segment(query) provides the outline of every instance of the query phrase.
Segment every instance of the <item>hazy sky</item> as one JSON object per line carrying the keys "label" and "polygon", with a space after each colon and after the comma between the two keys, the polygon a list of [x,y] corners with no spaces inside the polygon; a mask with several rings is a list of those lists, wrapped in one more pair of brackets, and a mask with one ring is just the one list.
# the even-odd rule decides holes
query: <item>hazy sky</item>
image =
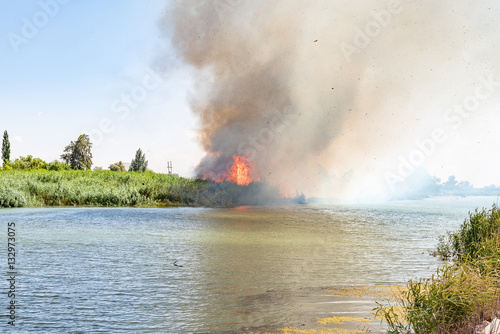
{"label": "hazy sky", "polygon": [[[260,176],[293,194],[294,189],[307,195],[379,198],[395,180],[403,180],[416,169],[423,167],[431,174],[446,180],[450,174],[479,186],[500,182],[498,146],[500,117],[500,2],[491,0],[473,2],[466,0],[420,0],[416,1],[390,0],[251,0],[220,0],[212,1],[185,0],[176,2],[174,14],[167,17],[174,28],[173,40],[183,59],[202,73],[211,68],[211,76],[198,80],[195,109],[203,120],[204,147],[209,153],[202,166],[202,175],[210,175],[215,171],[224,171],[234,152],[253,155],[254,168]],[[276,114],[273,110],[286,111],[285,123],[279,131],[271,129]],[[251,143],[260,137],[260,143]]]}
{"label": "hazy sky", "polygon": [[[166,172],[166,161],[173,160],[174,172],[190,177],[204,154],[198,141],[198,121],[191,111],[187,99],[194,86],[191,70],[182,65],[160,27],[168,28],[168,22],[159,24],[170,2],[163,0],[58,1],[54,0],[25,0],[21,1],[3,1],[0,5],[0,74],[0,130],[8,129],[11,140],[11,153],[14,158],[30,154],[48,161],[57,160],[66,145],[83,133],[91,134],[94,142],[94,165],[106,168],[119,160],[129,163],[138,147],[143,149],[153,171]],[[380,157],[389,161],[381,170],[398,174],[400,157],[407,160],[420,148],[416,142],[432,138],[434,129],[442,129],[446,139],[436,145],[421,163],[432,174],[442,178],[455,174],[459,180],[468,180],[478,186],[500,183],[498,145],[500,141],[499,116],[500,89],[496,86],[486,100],[481,100],[479,107],[465,117],[455,112],[446,113],[457,103],[464,103],[482,85],[482,93],[486,93],[482,80],[500,80],[500,69],[490,67],[473,75],[461,76],[466,79],[454,90],[454,75],[450,77],[443,100],[424,104],[432,107],[421,117],[417,107],[428,89],[435,95],[438,86],[420,87],[407,97],[407,114],[412,114],[411,122],[399,123],[398,116],[373,123],[390,129],[402,125],[402,132],[410,132],[413,139],[397,145],[392,145]],[[363,151],[364,156],[351,156],[349,143],[359,140],[359,133],[368,129],[371,123],[366,123],[356,132],[356,120],[351,120],[351,133],[338,139],[332,152],[350,162],[354,170],[368,159],[375,161],[380,151]],[[477,35],[477,53],[464,53],[461,58],[480,65],[482,52],[498,58],[498,45]],[[376,41],[366,47],[368,57],[370,49],[380,51],[384,43],[382,38],[378,46]],[[364,83],[376,82],[377,76],[367,70]],[[339,176],[351,168],[348,163],[338,170],[327,170]],[[358,23],[361,28],[370,17],[368,8]],[[455,72],[453,68],[430,68],[429,71]],[[337,44],[334,63],[342,53],[341,44]],[[355,25],[345,28],[355,38]],[[403,24],[399,20],[397,16],[393,24]],[[400,40],[405,46],[412,40]],[[361,100],[356,108],[364,108]],[[395,50],[386,49],[388,56]],[[378,138],[371,138],[372,145]],[[487,58],[489,67],[492,58]],[[391,140],[397,143],[397,136]]]}

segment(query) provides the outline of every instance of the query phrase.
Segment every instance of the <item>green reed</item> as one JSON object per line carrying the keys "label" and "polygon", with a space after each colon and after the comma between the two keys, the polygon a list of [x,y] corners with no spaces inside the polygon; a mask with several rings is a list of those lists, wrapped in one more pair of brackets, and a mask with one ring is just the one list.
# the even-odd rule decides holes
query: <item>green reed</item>
{"label": "green reed", "polygon": [[495,204],[490,210],[477,210],[469,216],[460,227],[458,231],[449,233],[441,239],[434,254],[444,259],[453,259],[453,262],[438,269],[435,275],[428,279],[408,282],[406,290],[398,297],[384,304],[379,303],[374,312],[389,324],[388,333],[472,333],[475,326],[485,320],[491,320],[500,309],[499,296],[500,270],[500,211]]}
{"label": "green reed", "polygon": [[279,192],[271,187],[261,183],[254,183],[247,186],[240,186],[230,183],[215,183],[202,180],[184,178],[173,175],[146,173],[102,171],[51,171],[37,170],[27,171],[5,170],[0,172],[0,207],[53,206],[217,206],[256,205],[279,201]]}

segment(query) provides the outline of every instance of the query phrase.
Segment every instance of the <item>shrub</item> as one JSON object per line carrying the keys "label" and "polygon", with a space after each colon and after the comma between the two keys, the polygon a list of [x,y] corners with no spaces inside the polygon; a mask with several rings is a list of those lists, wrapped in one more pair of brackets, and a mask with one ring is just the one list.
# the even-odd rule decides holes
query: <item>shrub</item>
{"label": "shrub", "polygon": [[50,171],[58,171],[71,170],[71,166],[64,162],[60,162],[56,160],[54,160],[54,161],[46,165],[46,169]]}
{"label": "shrub", "polygon": [[122,161],[120,161],[116,163],[110,165],[109,168],[111,171],[122,172],[126,171],[126,169]]}

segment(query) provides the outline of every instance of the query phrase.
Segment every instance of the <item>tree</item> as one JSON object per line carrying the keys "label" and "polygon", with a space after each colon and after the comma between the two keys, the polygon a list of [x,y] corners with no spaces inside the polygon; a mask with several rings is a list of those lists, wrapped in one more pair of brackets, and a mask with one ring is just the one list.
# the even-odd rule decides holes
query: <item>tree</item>
{"label": "tree", "polygon": [[70,170],[71,168],[68,164],[64,162],[60,162],[56,160],[54,160],[54,161],[48,164],[47,165],[46,169],[50,171],[51,170],[55,171]]}
{"label": "tree", "polygon": [[32,168],[33,156],[31,155],[26,156],[28,157],[24,157],[22,156],[16,159],[12,165],[13,168],[16,169],[30,169]]}
{"label": "tree", "polygon": [[9,163],[10,159],[10,142],[9,140],[7,131],[5,130],[4,132],[2,146],[2,158],[3,164],[4,166]]}
{"label": "tree", "polygon": [[117,162],[109,166],[109,168],[111,171],[115,171],[119,172],[126,171],[126,169],[122,161]]}
{"label": "tree", "polygon": [[445,186],[449,188],[451,188],[455,187],[458,183],[458,181],[457,181],[455,176],[449,176],[448,180],[444,183],[444,187]]}
{"label": "tree", "polygon": [[77,142],[72,142],[66,147],[64,151],[65,153],[61,155],[61,158],[75,170],[83,170],[81,169],[91,170],[92,164],[92,155],[91,150],[92,144],[88,135],[83,134],[78,137]]}
{"label": "tree", "polygon": [[26,158],[22,156],[16,159],[13,163],[9,163],[10,167],[14,169],[28,170],[39,169],[46,169],[47,165],[45,161],[40,158],[33,158],[32,154],[27,156]]}
{"label": "tree", "polygon": [[148,162],[146,159],[145,155],[140,148],[136,151],[135,159],[132,160],[131,165],[129,169],[129,171],[141,172],[145,172],[147,170]]}

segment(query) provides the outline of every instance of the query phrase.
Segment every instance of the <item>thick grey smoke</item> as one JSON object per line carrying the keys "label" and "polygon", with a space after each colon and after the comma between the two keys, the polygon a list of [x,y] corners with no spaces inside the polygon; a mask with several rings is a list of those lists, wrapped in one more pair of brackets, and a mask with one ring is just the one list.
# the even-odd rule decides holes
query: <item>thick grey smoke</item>
{"label": "thick grey smoke", "polygon": [[386,173],[398,168],[397,152],[402,152],[418,138],[426,136],[435,125],[441,122],[448,109],[474,91],[481,78],[495,76],[500,59],[500,50],[498,45],[500,5],[497,1],[433,0],[406,1],[262,0],[184,0],[175,2],[167,16],[172,42],[183,61],[195,69],[198,81],[191,98],[192,109],[200,117],[202,145],[207,154],[198,167],[199,177],[217,179],[229,168],[234,154],[247,155],[253,162],[253,177],[276,184],[286,193],[304,192],[308,195],[322,195],[349,194],[359,184],[382,188],[387,185]]}

